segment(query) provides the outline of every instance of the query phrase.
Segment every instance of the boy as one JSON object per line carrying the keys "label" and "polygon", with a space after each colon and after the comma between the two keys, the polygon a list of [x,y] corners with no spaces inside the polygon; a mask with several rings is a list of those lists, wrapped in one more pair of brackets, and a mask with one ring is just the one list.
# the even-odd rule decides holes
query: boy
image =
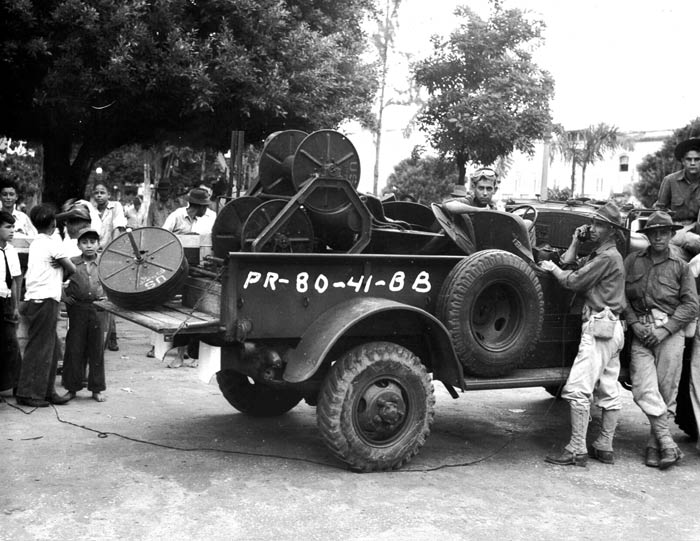
{"label": "boy", "polygon": [[104,365],[104,349],[103,320],[104,312],[99,313],[93,301],[104,298],[104,293],[98,278],[97,254],[100,243],[99,233],[95,229],[85,228],[78,233],[77,240],[81,255],[71,258],[71,262],[76,266],[76,271],[71,277],[64,296],[69,320],[69,327],[66,339],[66,347],[63,368],[63,386],[68,390],[71,400],[83,387],[83,378],[85,371],[85,362],[89,365],[88,388],[92,393],[92,399],[103,403],[105,399],[101,393],[106,389]]}
{"label": "boy", "polygon": [[21,311],[27,322],[27,343],[22,361],[17,391],[17,404],[33,407],[47,407],[49,403],[64,404],[70,400],[69,394],[59,396],[55,389],[55,378],[60,348],[56,330],[64,276],[68,277],[74,273],[76,267],[64,254],[60,239],[52,236],[56,227],[55,213],[52,207],[44,203],[31,208],[30,219],[39,233],[30,246],[28,260],[28,268],[25,278],[26,291],[25,296],[26,304]]}
{"label": "boy", "polygon": [[15,219],[12,214],[4,210],[0,210],[0,249],[3,261],[0,261],[0,391],[13,390],[17,385],[20,362],[20,351],[16,331],[18,320],[18,302],[22,278],[18,255],[11,243],[14,236],[14,229]]}

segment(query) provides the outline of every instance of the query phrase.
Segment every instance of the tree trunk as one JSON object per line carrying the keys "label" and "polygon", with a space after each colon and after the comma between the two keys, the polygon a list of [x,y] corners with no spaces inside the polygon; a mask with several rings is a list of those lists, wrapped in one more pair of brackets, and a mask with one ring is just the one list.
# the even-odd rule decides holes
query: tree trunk
{"label": "tree trunk", "polygon": [[571,179],[570,177],[571,183],[571,196],[573,197],[575,193],[575,174],[576,160],[572,158],[572,162]]}
{"label": "tree trunk", "polygon": [[41,188],[43,202],[54,203],[58,208],[66,200],[70,198],[82,198],[89,173],[85,175],[83,171],[72,167],[70,162],[72,146],[70,138],[61,135],[51,134],[42,140],[43,148],[43,184]]}
{"label": "tree trunk", "polygon": [[585,182],[586,164],[584,163],[582,164],[581,189],[581,196],[585,196]]}
{"label": "tree trunk", "polygon": [[466,168],[467,156],[462,153],[457,153],[455,157],[455,161],[457,166],[458,172],[458,184],[464,185],[466,176]]}
{"label": "tree trunk", "polygon": [[386,0],[385,12],[384,33],[382,47],[380,54],[382,62],[382,68],[380,84],[379,111],[378,109],[376,132],[375,135],[375,161],[373,175],[373,194],[378,196],[379,168],[383,121],[383,114],[385,107],[384,99],[387,80],[389,45],[390,37],[389,33],[390,13],[390,0]]}

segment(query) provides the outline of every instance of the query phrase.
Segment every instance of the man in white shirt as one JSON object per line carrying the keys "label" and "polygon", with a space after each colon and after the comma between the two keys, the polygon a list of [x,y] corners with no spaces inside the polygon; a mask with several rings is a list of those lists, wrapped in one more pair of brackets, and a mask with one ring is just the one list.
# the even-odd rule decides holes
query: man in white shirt
{"label": "man in white shirt", "polygon": [[114,201],[110,201],[110,192],[104,184],[96,184],[93,190],[93,194],[94,206],[97,210],[101,221],[99,230],[100,236],[100,247],[103,248],[117,236],[124,232],[127,224],[127,220],[121,203]]}
{"label": "man in white shirt", "polygon": [[[9,390],[10,394],[17,385],[21,358],[19,344],[17,339],[18,303],[22,277],[18,255],[11,243],[14,235],[14,228],[15,218],[8,212],[0,209],[0,265],[0,392]],[[0,402],[4,401],[0,395]]]}
{"label": "man in white shirt", "polygon": [[16,208],[16,204],[18,197],[18,192],[17,185],[12,181],[3,179],[0,183],[0,197],[1,209],[12,214],[15,219],[14,228],[14,232],[23,236],[32,237],[36,236],[37,232],[26,214]]}
{"label": "man in white shirt", "polygon": [[179,235],[194,234],[206,234],[211,232],[216,216],[214,212],[209,209],[210,199],[207,191],[201,188],[192,188],[187,195],[188,206],[181,207],[172,212],[166,219],[162,227],[167,230]]}

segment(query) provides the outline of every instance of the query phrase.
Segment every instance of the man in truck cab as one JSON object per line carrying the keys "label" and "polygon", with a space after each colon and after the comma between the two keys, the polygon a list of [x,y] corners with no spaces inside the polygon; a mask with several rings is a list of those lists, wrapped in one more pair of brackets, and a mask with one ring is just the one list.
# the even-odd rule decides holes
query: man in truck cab
{"label": "man in truck cab", "polygon": [[465,188],[460,185],[456,185],[452,195],[456,198],[445,201],[444,206],[447,210],[453,213],[458,214],[465,212],[474,207],[481,208],[487,208],[495,210],[496,206],[492,200],[498,189],[500,182],[495,171],[490,168],[480,168],[470,176],[471,190],[470,194],[460,191]]}
{"label": "man in truck cab", "polygon": [[602,424],[600,434],[593,444],[590,455],[603,463],[614,463],[613,438],[622,404],[618,380],[620,369],[619,354],[625,341],[620,315],[626,307],[623,259],[615,244],[615,229],[622,227],[619,210],[611,201],[596,211],[591,225],[585,225],[575,229],[570,246],[561,258],[562,263],[568,265],[576,264],[577,253],[582,240],[588,237],[595,245],[595,249],[579,263],[577,270],[563,270],[551,261],[542,261],[539,267],[553,274],[562,286],[583,295],[582,332],[578,352],[561,395],[570,403],[571,439],[561,453],[547,456],[545,460],[551,464],[585,466],[589,455],[586,445],[586,438],[591,400],[594,396],[596,405],[602,409]]}

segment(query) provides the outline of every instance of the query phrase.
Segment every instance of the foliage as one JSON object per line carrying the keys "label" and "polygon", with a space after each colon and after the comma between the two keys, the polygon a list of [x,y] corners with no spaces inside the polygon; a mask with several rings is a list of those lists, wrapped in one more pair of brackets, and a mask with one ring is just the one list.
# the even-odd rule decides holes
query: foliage
{"label": "foliage", "polygon": [[416,147],[409,158],[403,160],[394,167],[394,171],[387,180],[387,186],[383,189],[384,194],[394,193],[399,201],[410,196],[421,203],[426,204],[434,202],[440,202],[449,196],[458,177],[454,164],[433,156],[422,156],[423,148]]}
{"label": "foliage", "polygon": [[639,175],[639,179],[633,186],[635,197],[646,207],[651,207],[657,199],[661,182],[666,175],[681,169],[681,164],[674,158],[674,149],[678,143],[692,137],[700,137],[700,116],[682,128],[675,130],[671,136],[665,140],[660,149],[652,154],[645,156],[637,168]]}
{"label": "foliage", "polygon": [[582,130],[566,130],[560,125],[554,125],[553,130],[553,143],[551,147],[552,157],[558,153],[564,161],[571,163],[571,193],[575,193],[575,174],[577,165],[581,167],[581,194],[585,194],[585,174],[588,166],[604,159],[606,154],[620,148],[631,149],[631,144],[619,131],[617,127],[608,125],[603,122],[595,126],[590,126]]}
{"label": "foliage", "polygon": [[0,178],[10,180],[16,183],[18,189],[19,201],[25,202],[36,194],[41,183],[41,149],[35,149],[27,146],[25,141],[14,141],[5,137],[0,137]]}
{"label": "foliage", "polygon": [[460,183],[464,181],[467,161],[489,166],[500,156],[506,156],[516,149],[532,155],[535,141],[542,138],[552,130],[549,102],[552,97],[554,85],[552,77],[532,61],[532,51],[542,40],[544,25],[541,21],[530,21],[520,9],[503,10],[498,2],[494,2],[489,20],[483,20],[467,7],[460,7],[454,13],[462,22],[447,38],[433,36],[433,55],[414,66],[414,76],[418,84],[426,89],[429,95],[418,120],[421,130],[427,133],[431,144],[444,156],[454,159],[458,168]]}
{"label": "foliage", "polygon": [[556,187],[551,188],[547,188],[547,200],[556,201],[566,201],[572,198],[572,191],[567,187],[562,188]]}
{"label": "foliage", "polygon": [[0,32],[4,58],[0,70],[1,125],[8,136],[43,143],[45,198],[57,200],[81,194],[97,159],[114,149],[129,144],[175,144],[179,146],[226,148],[231,129],[244,130],[249,143],[260,141],[270,132],[286,128],[312,129],[334,126],[346,118],[367,119],[374,90],[374,72],[359,59],[365,45],[360,25],[364,14],[373,9],[372,0],[348,0],[342,3],[323,0],[219,0],[182,2],[175,0],[56,0],[49,2],[6,1],[0,4]]}

